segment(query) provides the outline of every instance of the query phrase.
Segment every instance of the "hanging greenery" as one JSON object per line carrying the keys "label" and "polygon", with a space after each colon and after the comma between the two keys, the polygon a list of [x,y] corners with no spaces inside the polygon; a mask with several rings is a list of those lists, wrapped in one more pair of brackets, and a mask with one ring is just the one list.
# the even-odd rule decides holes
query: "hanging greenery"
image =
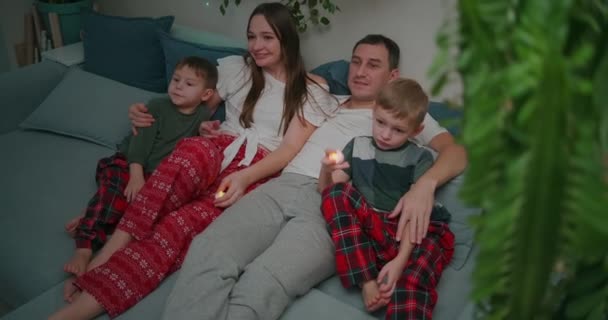
{"label": "hanging greenery", "polygon": [[[327,15],[332,15],[341,10],[333,1],[329,0],[281,0],[281,2],[287,6],[296,22],[299,32],[304,33],[308,28],[309,24],[316,25],[329,25],[330,21]],[[222,0],[219,9],[223,16],[232,1],[236,7],[241,4],[241,0]]]}
{"label": "hanging greenery", "polygon": [[460,77],[464,87],[463,99],[464,115],[462,141],[468,150],[469,162],[462,197],[471,204],[484,208],[484,214],[473,221],[479,253],[474,278],[474,297],[480,318],[499,319],[608,319],[608,2],[604,0],[459,0],[457,17],[446,23],[437,38],[440,51],[431,70],[437,92],[447,82]]}

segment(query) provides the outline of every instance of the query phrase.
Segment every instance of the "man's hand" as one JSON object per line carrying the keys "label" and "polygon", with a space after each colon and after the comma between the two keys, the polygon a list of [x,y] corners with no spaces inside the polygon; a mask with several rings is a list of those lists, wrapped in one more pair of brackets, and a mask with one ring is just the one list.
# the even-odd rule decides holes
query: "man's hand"
{"label": "man's hand", "polygon": [[202,136],[215,136],[219,135],[220,120],[215,120],[213,121],[204,121],[200,124],[199,129],[199,135]]}
{"label": "man's hand", "polygon": [[389,218],[394,218],[401,214],[398,225],[396,235],[396,239],[400,239],[406,225],[409,221],[410,235],[410,242],[420,244],[422,240],[426,235],[430,221],[430,216],[434,202],[434,194],[436,186],[436,182],[421,178],[414,184],[408,192],[404,194],[397,204],[395,208],[389,216]]}
{"label": "man's hand", "polygon": [[126,197],[128,202],[132,202],[135,198],[137,194],[143,186],[145,182],[144,178],[140,178],[135,176],[131,176],[129,181],[126,187],[124,192],[124,196]]}
{"label": "man's hand", "polygon": [[149,114],[146,106],[142,103],[135,103],[129,107],[129,113],[128,111],[129,118],[131,122],[133,135],[137,135],[137,127],[150,127],[155,120],[152,115]]}
{"label": "man's hand", "polygon": [[221,182],[219,187],[217,191],[219,193],[220,191],[224,192],[222,196],[218,198],[216,198],[214,204],[218,207],[224,208],[228,207],[234,203],[244,195],[247,188],[251,184],[245,175],[242,171],[238,171],[231,174],[225,177]]}

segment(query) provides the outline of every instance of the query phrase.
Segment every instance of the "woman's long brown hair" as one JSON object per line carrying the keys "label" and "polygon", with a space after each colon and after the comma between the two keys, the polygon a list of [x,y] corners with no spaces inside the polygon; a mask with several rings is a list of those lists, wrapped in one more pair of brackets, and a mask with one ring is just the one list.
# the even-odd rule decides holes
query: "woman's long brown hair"
{"label": "woman's long brown hair", "polygon": [[[279,2],[259,4],[250,15],[247,31],[253,17],[257,15],[262,15],[272,28],[281,45],[281,61],[284,65],[286,76],[283,111],[280,128],[284,129],[283,134],[287,131],[288,126],[293,117],[297,115],[303,122],[303,105],[308,99],[307,80],[315,82],[307,76],[300,50],[300,39],[294,21],[287,7]],[[243,127],[249,128],[253,121],[253,114],[255,106],[265,86],[265,80],[262,68],[257,66],[250,53],[246,53],[245,60],[251,71],[251,87],[244,102],[243,110],[240,116],[239,121]]]}

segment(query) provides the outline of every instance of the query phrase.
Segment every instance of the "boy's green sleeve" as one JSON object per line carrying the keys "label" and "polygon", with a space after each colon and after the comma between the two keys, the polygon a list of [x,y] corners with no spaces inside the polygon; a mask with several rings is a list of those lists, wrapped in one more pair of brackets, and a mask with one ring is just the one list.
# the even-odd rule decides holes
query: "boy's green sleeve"
{"label": "boy's green sleeve", "polygon": [[162,116],[161,107],[152,100],[147,106],[149,113],[153,116],[155,120],[150,127],[138,128],[138,135],[131,135],[129,146],[126,156],[129,163],[137,163],[143,165],[145,170],[147,160],[152,150],[156,138],[159,131],[159,128],[162,121]]}
{"label": "boy's green sleeve", "polygon": [[430,151],[424,149],[417,162],[414,171],[413,183],[414,183],[433,165],[434,161],[433,157]]}
{"label": "boy's green sleeve", "polygon": [[352,176],[352,168],[351,170],[353,163],[352,164],[353,157],[354,139],[353,137],[346,145],[343,149],[342,152],[344,156],[344,161],[349,163],[350,166],[347,168],[342,170],[350,177]]}

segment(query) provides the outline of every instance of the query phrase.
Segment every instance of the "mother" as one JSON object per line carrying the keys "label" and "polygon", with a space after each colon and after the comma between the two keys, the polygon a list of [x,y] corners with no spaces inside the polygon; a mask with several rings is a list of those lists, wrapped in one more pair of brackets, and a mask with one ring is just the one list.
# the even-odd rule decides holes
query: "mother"
{"label": "mother", "polygon": [[[221,134],[210,137],[189,138],[180,142],[172,154],[159,165],[126,212],[113,236],[91,263],[87,272],[76,280],[75,285],[83,291],[72,303],[52,315],[49,319],[90,319],[105,311],[112,317],[119,315],[155,289],[164,278],[179,268],[193,237],[205,229],[226,207],[282,169],[298,152],[315,129],[322,124],[329,114],[337,110],[337,102],[328,94],[324,80],[306,73],[302,61],[297,30],[288,9],[280,3],[265,3],[256,7],[250,17],[247,29],[248,51],[244,58],[235,56],[219,60],[218,99],[226,100],[226,120],[221,126]],[[226,192],[220,199],[214,199],[217,190]]]}

